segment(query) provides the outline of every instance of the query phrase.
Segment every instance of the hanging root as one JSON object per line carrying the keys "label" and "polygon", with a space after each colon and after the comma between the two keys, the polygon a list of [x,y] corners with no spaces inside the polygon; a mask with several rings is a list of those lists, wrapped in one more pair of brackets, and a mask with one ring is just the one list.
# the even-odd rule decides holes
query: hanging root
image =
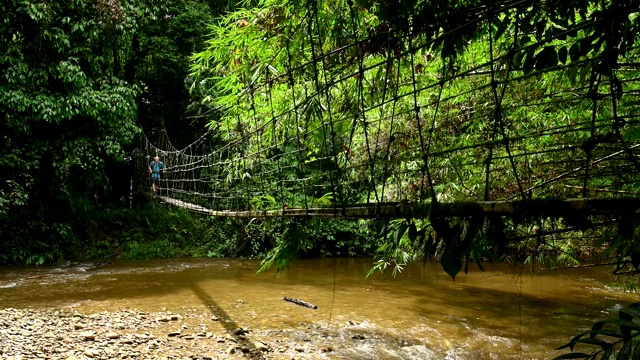
{"label": "hanging root", "polygon": [[284,300],[301,306],[306,307],[313,309],[318,309],[318,306],[312,304],[302,300],[288,297],[284,297]]}

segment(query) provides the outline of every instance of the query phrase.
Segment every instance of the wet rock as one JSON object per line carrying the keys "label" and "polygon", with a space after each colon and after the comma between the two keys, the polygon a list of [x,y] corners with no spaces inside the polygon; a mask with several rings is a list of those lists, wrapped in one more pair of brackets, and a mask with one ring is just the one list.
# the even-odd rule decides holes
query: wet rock
{"label": "wet rock", "polygon": [[255,341],[253,344],[256,349],[256,350],[265,352],[269,350],[268,346],[265,344],[259,341]]}
{"label": "wet rock", "polygon": [[95,334],[91,331],[83,331],[85,332],[81,332],[79,335],[80,338],[86,341],[94,341],[95,339]]}
{"label": "wet rock", "polygon": [[84,351],[84,355],[90,358],[94,358],[98,356],[99,356],[99,352],[95,350],[89,349],[88,349]]}

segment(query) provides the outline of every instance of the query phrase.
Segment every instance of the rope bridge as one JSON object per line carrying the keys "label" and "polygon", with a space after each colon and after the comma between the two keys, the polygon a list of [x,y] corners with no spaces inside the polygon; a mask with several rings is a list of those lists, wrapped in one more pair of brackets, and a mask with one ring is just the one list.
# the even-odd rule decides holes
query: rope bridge
{"label": "rope bridge", "polygon": [[[174,148],[164,130],[144,139],[137,172],[144,175],[153,156],[159,156],[165,165],[159,199],[170,204],[213,216],[261,217],[278,216],[370,218],[425,218],[436,212],[443,217],[467,217],[486,214],[538,217],[553,216],[635,216],[640,208],[640,67],[638,47],[633,41],[638,35],[625,27],[638,19],[637,2],[596,2],[579,17],[567,20],[549,9],[535,12],[537,6],[551,6],[551,2],[508,0],[448,9],[441,18],[414,9],[410,18],[397,15],[365,31],[364,12],[350,1],[337,2],[328,9],[311,0],[286,35],[264,29],[264,56],[256,55],[239,88],[218,92],[225,102],[211,111],[215,120],[207,134],[183,149]],[[271,29],[261,20],[251,23],[236,21],[240,31],[255,26]],[[231,84],[231,75],[221,75],[219,84]],[[237,52],[225,49],[232,56]]]}

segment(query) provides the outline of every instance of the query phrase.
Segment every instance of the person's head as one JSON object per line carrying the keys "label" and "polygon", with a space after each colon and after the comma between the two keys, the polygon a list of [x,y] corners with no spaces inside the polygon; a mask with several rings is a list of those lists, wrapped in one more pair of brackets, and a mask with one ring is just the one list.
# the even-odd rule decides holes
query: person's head
{"label": "person's head", "polygon": [[160,158],[157,156],[155,156],[154,159],[154,161],[159,162]]}

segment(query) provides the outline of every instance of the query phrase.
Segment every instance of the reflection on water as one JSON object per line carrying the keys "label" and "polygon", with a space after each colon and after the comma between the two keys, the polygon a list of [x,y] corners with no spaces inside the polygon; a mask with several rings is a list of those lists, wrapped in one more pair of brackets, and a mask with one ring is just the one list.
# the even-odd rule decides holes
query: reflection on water
{"label": "reflection on water", "polygon": [[[396,346],[385,346],[384,342],[364,342],[348,351],[378,354],[379,358],[429,358],[433,352],[449,358],[517,358],[522,354],[527,358],[548,358],[556,354],[553,349],[581,331],[588,329],[592,321],[610,316],[618,306],[635,301],[637,296],[609,291],[604,285],[611,280],[604,269],[579,269],[542,272],[534,275],[504,266],[495,266],[483,272],[474,269],[452,281],[436,263],[410,265],[397,278],[379,273],[365,280],[371,260],[325,259],[299,261],[277,276],[272,273],[256,275],[257,261],[235,260],[177,259],[145,262],[115,263],[93,269],[81,266],[0,269],[0,308],[56,307],[74,304],[87,312],[131,308],[153,311],[203,307],[225,320],[225,328],[239,327],[278,332],[308,324],[309,334],[332,327],[339,336],[352,336],[354,329],[367,338],[384,337],[386,344],[397,342]],[[319,306],[317,311],[283,301],[284,296],[301,299]]]}

